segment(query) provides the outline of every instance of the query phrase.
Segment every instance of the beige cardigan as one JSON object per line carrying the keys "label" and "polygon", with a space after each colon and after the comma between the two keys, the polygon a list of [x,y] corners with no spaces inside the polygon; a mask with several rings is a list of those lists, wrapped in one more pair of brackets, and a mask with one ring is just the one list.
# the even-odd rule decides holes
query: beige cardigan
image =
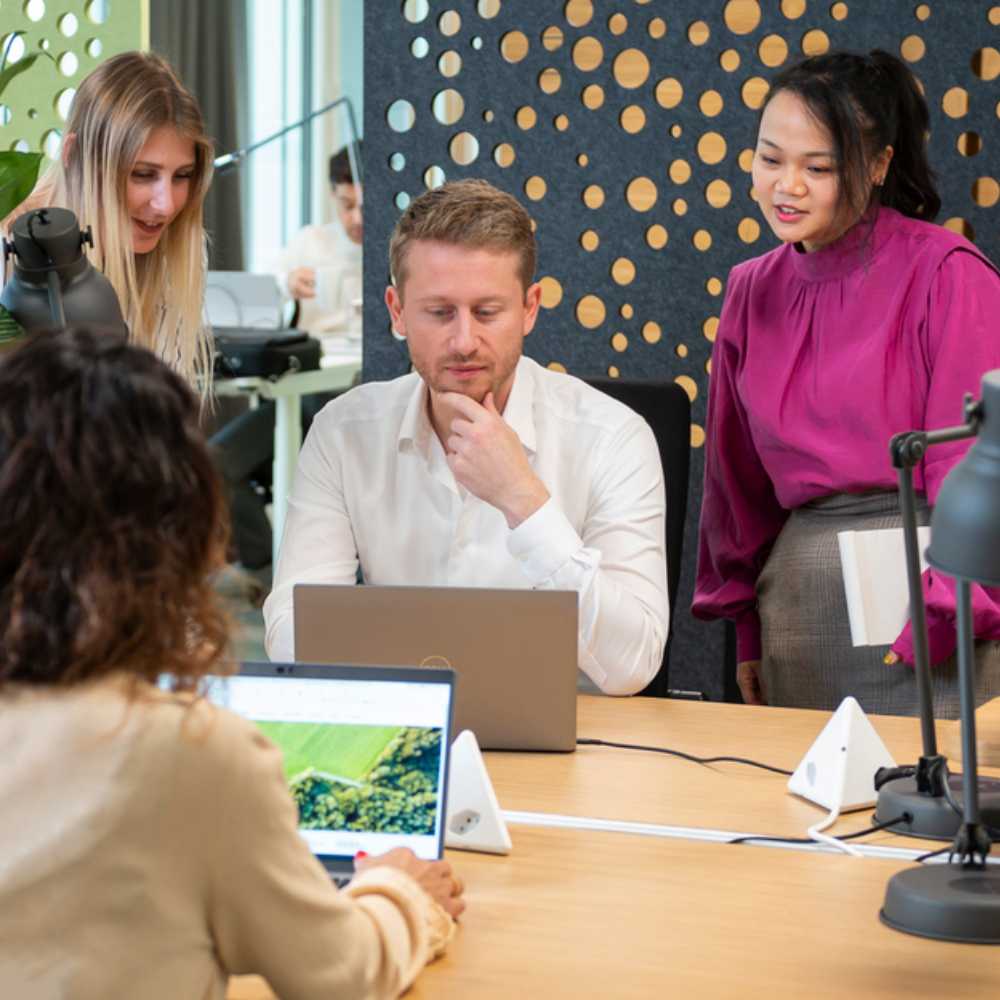
{"label": "beige cardigan", "polygon": [[296,831],[296,810],[283,778],[279,751],[250,723],[203,700],[194,703],[144,687],[131,703],[120,678],[66,689],[5,689],[0,697],[0,981],[4,1000],[66,997],[75,1000],[215,1000],[224,996],[228,974],[261,973],[284,1000],[302,998],[395,997],[451,935],[452,921],[401,871],[383,868],[368,871],[339,893]]}

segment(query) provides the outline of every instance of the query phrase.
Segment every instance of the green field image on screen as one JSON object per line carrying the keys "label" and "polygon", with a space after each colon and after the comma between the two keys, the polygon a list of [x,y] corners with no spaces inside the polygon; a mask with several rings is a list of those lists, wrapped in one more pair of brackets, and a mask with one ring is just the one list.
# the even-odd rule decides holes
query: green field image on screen
{"label": "green field image on screen", "polygon": [[333,725],[260,721],[259,727],[283,752],[285,777],[299,809],[301,828],[411,834],[434,833],[436,819],[437,790],[441,748],[440,728]]}

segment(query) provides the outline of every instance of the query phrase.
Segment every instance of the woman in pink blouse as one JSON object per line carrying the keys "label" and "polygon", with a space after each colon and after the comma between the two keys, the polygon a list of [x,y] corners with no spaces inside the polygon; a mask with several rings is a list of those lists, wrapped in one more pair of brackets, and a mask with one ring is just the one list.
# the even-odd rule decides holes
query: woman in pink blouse
{"label": "woman in pink blouse", "polygon": [[[853,694],[867,711],[912,714],[917,710],[909,624],[889,649],[851,645],[836,533],[899,525],[896,473],[891,466],[887,443],[897,431],[948,427],[961,422],[963,393],[978,393],[981,376],[1000,365],[1000,277],[992,264],[966,239],[930,223],[941,206],[924,148],[930,116],[917,82],[903,62],[884,51],[833,53],[806,59],[777,75],[763,107],[753,167],[754,185],[763,214],[783,246],[733,269],[713,353],[698,572],[693,612],[700,619],[729,618],[737,625],[738,683],[747,702],[831,709]],[[954,589],[952,580],[930,571],[924,574],[936,711],[957,715]],[[969,446],[958,443],[933,448],[914,474],[925,524],[943,479]],[[1000,692],[1000,644],[980,641],[977,645],[977,695],[981,701]],[[1000,592],[975,587],[974,606],[977,639],[1000,640]]]}

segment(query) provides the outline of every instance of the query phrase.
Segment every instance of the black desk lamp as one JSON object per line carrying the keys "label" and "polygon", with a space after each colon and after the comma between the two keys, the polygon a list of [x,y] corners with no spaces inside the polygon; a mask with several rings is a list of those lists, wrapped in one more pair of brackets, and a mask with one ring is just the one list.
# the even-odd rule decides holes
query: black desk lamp
{"label": "black desk lamp", "polygon": [[26,331],[75,323],[98,324],[126,329],[117,296],[109,280],[90,263],[83,249],[85,243],[93,244],[91,230],[81,233],[74,212],[60,208],[49,207],[36,209],[16,218],[11,230],[11,241],[3,240],[4,260],[13,256],[13,273],[0,294],[0,303]]}
{"label": "black desk lamp", "polygon": [[[899,834],[950,841],[957,836],[962,822],[962,814],[955,797],[963,787],[962,775],[949,774],[945,757],[938,753],[935,731],[926,615],[921,578],[913,471],[930,446],[967,439],[978,434],[982,417],[982,403],[973,404],[970,397],[966,399],[965,423],[958,427],[929,432],[914,431],[895,434],[889,446],[893,467],[897,468],[909,586],[915,673],[924,752],[916,767],[882,770],[876,776],[878,799],[875,816],[876,823],[902,817],[888,828]],[[981,799],[982,814],[991,827],[1000,827],[1000,781],[985,778],[978,781],[976,790]],[[936,505],[932,520],[937,532],[941,516]],[[994,410],[994,419],[1000,425],[1000,410]],[[932,549],[936,550],[932,531]]]}
{"label": "black desk lamp", "polygon": [[[974,638],[971,599],[972,582],[1000,586],[1000,369],[987,374],[982,380],[983,400],[974,405],[967,398],[965,427],[925,434],[928,444],[979,436],[963,461],[952,470],[942,485],[932,515],[932,536],[926,559],[932,567],[957,579],[957,646],[964,773],[962,779],[962,820],[949,862],[908,869],[890,878],[880,919],[890,927],[920,936],[971,943],[1000,943],[1000,873],[992,875],[985,864],[991,840],[983,825],[980,804],[981,783],[977,778],[974,681]],[[930,676],[923,676],[920,696],[922,721],[927,722],[924,700],[930,705]],[[911,600],[919,593],[911,576]],[[921,637],[926,658],[926,628]],[[914,618],[915,646],[918,626]],[[933,721],[930,717],[930,732],[933,739]],[[907,498],[912,512],[912,494]]]}

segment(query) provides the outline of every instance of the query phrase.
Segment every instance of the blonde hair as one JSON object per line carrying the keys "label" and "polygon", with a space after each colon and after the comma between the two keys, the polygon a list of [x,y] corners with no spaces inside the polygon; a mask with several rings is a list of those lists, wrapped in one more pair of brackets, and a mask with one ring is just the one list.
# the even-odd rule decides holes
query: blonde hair
{"label": "blonde hair", "polygon": [[390,244],[390,264],[393,278],[401,296],[408,273],[408,253],[411,242],[430,241],[518,254],[517,275],[526,293],[532,282],[536,261],[536,244],[529,213],[513,196],[496,188],[484,180],[467,179],[448,183],[425,192],[411,202],[397,222]]}
{"label": "blonde hair", "polygon": [[[202,205],[213,174],[213,149],[195,100],[165,60],[151,53],[128,52],[109,59],[84,78],[73,100],[64,135],[73,137],[67,152],[50,166],[23,209],[48,204],[69,208],[77,214],[81,227],[92,226],[94,237],[93,262],[106,274],[117,293],[134,342],[146,347],[189,380],[200,372],[211,378],[211,336],[202,319],[206,264],[205,236],[202,221]],[[195,145],[195,163],[186,204],[149,253],[135,255],[126,184],[141,150],[155,129],[168,126]]]}

